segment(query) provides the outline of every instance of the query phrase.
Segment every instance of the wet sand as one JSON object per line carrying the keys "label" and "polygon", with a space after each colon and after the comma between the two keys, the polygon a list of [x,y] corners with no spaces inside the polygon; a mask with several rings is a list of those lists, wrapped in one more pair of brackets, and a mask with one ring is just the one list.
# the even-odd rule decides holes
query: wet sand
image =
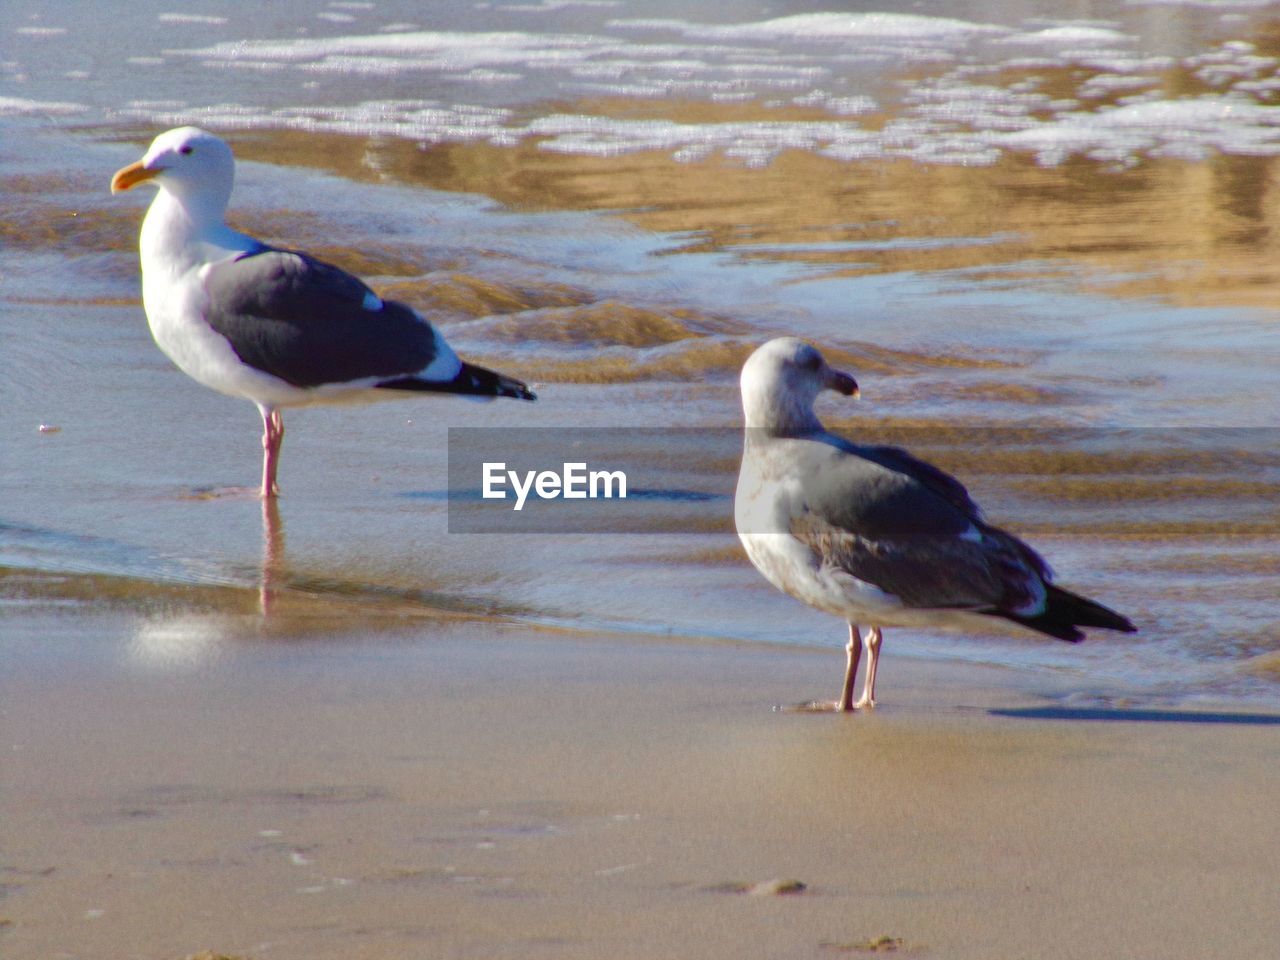
{"label": "wet sand", "polygon": [[[976,167],[880,154],[862,160],[793,144],[760,167],[722,138],[726,129],[831,121],[826,106],[762,91],[746,102],[519,85],[432,72],[318,74],[305,62],[262,73],[167,52],[315,26],[312,7],[281,7],[280,21],[177,17],[117,4],[86,31],[28,19],[10,70],[0,174],[0,265],[10,276],[0,323],[0,738],[0,954],[15,958],[800,957],[900,954],[941,959],[1275,957],[1277,718],[1277,710],[1274,367],[1277,158],[1258,114],[1274,104],[1279,31],[1262,15],[1143,11],[1124,3],[1095,9],[1145,38],[1095,65],[1075,54],[1020,65],[998,50],[986,64],[877,66],[871,135],[957,105],[974,122],[1040,93],[1102,133],[1135,90],[1250,137],[1239,153],[1139,151],[1053,161],[1019,149]],[[503,407],[332,409],[290,415],[283,523],[259,531],[258,505],[217,492],[253,480],[260,453],[253,408],[194,386],[153,347],[138,302],[136,240],[144,199],[107,195],[107,178],[165,125],[167,112],[226,132],[243,163],[231,216],[234,226],[329,258],[426,313],[469,358],[539,383],[542,402],[521,412],[523,427],[736,426],[740,362],[767,335],[802,332],[863,380],[866,407],[830,409],[830,424],[865,440],[903,444],[962,476],[999,522],[1033,538],[1071,585],[1133,615],[1143,632],[1074,646],[972,637],[965,654],[1015,670],[921,661],[956,650],[950,639],[890,632],[879,712],[851,718],[774,713],[771,706],[836,693],[841,627],[778,594],[747,566],[730,532],[664,532],[661,537],[523,536],[502,542],[447,535],[445,423],[509,427]],[[633,132],[648,121],[693,132],[709,149],[568,153],[553,128],[496,141],[308,123],[309,105],[406,104],[404,96],[499,104],[523,128],[548,111]],[[511,27],[504,9],[438,4],[433,29]],[[324,34],[365,33],[413,6],[390,2]],[[1154,36],[1181,49],[1165,64],[1133,58]],[[705,450],[697,465],[732,478],[737,448],[727,459]],[[624,33],[604,64],[644,51]],[[930,157],[959,131],[924,133]],[[862,88],[841,66],[832,90]]]}
{"label": "wet sand", "polygon": [[[957,958],[1265,958],[1280,939],[1276,894],[1280,749],[1275,717],[1185,709],[1129,712],[1123,704],[1072,710],[1061,679],[895,658],[889,634],[879,710],[851,717],[775,712],[772,706],[835,692],[842,652],[535,632],[528,627],[424,619],[373,632],[354,624],[325,635],[263,634],[253,613],[184,612],[171,596],[149,612],[37,601],[7,614],[9,665],[0,681],[5,745],[0,940],[6,958],[179,958],[205,951],[252,958],[769,958],[897,955]],[[158,657],[157,636],[217,641],[204,662]]]}

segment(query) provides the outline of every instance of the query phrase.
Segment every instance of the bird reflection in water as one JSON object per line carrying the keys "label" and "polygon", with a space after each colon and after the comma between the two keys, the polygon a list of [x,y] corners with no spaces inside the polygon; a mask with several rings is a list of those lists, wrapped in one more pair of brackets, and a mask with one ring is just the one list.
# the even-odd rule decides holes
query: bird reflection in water
{"label": "bird reflection in water", "polygon": [[261,549],[255,602],[244,589],[215,588],[207,593],[203,589],[197,603],[175,612],[169,602],[159,604],[161,611],[141,621],[128,644],[129,659],[138,666],[162,672],[193,672],[215,661],[234,643],[255,640],[280,631],[281,599],[287,587],[284,530],[277,499],[261,500]]}
{"label": "bird reflection in water", "polygon": [[259,610],[264,621],[271,616],[277,596],[284,584],[284,567],[285,537],[277,498],[262,498],[262,546],[259,588]]}

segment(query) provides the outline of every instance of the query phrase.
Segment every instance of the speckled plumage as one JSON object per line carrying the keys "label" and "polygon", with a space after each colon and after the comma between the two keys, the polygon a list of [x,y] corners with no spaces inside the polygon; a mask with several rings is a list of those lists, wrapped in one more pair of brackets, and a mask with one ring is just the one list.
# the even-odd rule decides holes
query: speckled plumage
{"label": "speckled plumage", "polygon": [[[744,449],[735,502],[735,526],[751,561],[770,583],[798,599],[847,620],[850,629],[849,658],[839,709],[874,705],[874,682],[882,626],[905,626],[980,629],[999,618],[1063,640],[1079,641],[1082,625],[1132,632],[1133,624],[1117,613],[1053,585],[1050,568],[1036,551],[1016,537],[988,524],[962,484],[950,475],[898,448],[859,445],[825,430],[813,411],[813,402],[824,388],[855,395],[854,378],[830,368],[815,347],[794,338],[781,338],[761,346],[744,365],[741,382],[745,421]],[[859,703],[852,702],[853,681],[863,645],[869,652],[867,679]],[[872,624],[864,643],[858,624]]]}

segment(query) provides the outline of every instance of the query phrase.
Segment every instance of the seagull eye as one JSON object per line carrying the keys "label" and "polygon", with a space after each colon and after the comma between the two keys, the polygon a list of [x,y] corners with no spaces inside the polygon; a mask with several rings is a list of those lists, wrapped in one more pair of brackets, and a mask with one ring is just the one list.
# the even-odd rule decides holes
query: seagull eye
{"label": "seagull eye", "polygon": [[194,147],[190,145],[185,145],[180,148],[179,152],[184,155],[191,155],[194,151]]}
{"label": "seagull eye", "polygon": [[816,354],[811,354],[806,357],[802,364],[803,367],[811,371],[817,371],[821,364],[821,358]]}

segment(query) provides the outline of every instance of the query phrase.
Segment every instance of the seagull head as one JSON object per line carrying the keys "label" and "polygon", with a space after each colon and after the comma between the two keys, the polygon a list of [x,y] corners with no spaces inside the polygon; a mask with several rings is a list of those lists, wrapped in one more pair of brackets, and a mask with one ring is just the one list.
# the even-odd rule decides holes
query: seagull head
{"label": "seagull head", "polygon": [[846,396],[858,397],[859,389],[854,377],[830,367],[818,349],[803,340],[787,337],[772,340],[758,348],[744,364],[740,380],[746,427],[764,429],[777,435],[799,435],[823,430],[813,410],[814,401],[822,391],[829,389]]}
{"label": "seagull head", "polygon": [[123,192],[141,183],[150,182],[173,195],[194,213],[196,207],[215,213],[220,218],[230,198],[234,175],[234,160],[230,147],[215,135],[198,128],[189,126],[170,130],[157,136],[141,159],[117,171],[111,179],[111,193]]}

